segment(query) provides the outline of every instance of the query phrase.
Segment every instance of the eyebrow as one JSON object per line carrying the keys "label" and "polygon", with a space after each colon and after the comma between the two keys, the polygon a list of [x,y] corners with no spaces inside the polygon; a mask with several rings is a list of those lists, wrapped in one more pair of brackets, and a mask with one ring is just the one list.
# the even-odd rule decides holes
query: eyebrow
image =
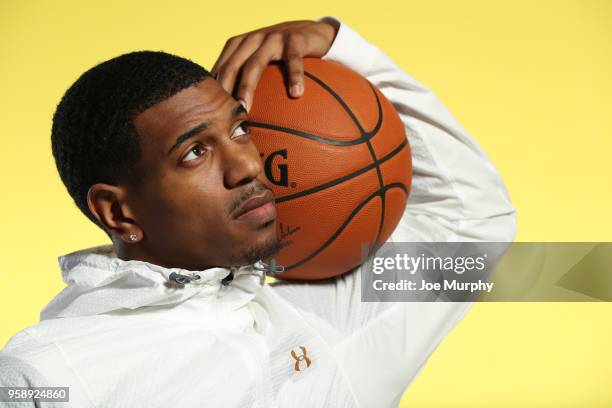
{"label": "eyebrow", "polygon": [[[182,144],[186,141],[200,133],[209,127],[209,122],[202,122],[191,129],[183,133],[177,137],[175,142],[168,152],[168,156]],[[239,103],[236,107],[234,107],[231,113],[231,119],[239,116],[242,114],[247,114],[247,112],[243,105]]]}

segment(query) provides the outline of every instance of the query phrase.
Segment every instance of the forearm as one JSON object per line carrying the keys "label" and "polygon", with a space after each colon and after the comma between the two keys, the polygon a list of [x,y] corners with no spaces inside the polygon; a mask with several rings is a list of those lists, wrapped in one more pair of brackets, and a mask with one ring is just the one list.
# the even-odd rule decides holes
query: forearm
{"label": "forearm", "polygon": [[[501,179],[494,166],[477,143],[449,112],[431,90],[413,78],[381,51],[339,20],[327,17],[322,19],[338,26],[338,31],[332,47],[323,58],[338,62],[358,72],[379,88],[394,106],[406,128],[413,155],[413,185],[404,219],[396,231],[395,238],[405,240],[411,238],[439,240],[442,235],[447,240],[461,240],[465,239],[511,241],[515,234],[514,209]],[[436,225],[431,228],[420,228],[416,237],[411,224],[433,220]]]}

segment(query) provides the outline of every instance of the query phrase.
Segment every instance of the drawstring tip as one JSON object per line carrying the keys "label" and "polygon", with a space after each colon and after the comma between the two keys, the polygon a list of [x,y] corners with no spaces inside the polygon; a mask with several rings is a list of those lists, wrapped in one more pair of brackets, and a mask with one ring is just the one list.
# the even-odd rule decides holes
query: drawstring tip
{"label": "drawstring tip", "polygon": [[285,271],[285,267],[282,265],[278,265],[275,258],[270,258],[270,263],[265,263],[262,259],[253,265],[254,269],[262,271],[267,275],[274,276],[282,273]]}
{"label": "drawstring tip", "polygon": [[201,278],[199,275],[195,274],[191,276],[187,275],[180,274],[175,272],[172,272],[169,276],[169,280],[181,285],[184,285],[190,283],[195,280],[199,280]]}
{"label": "drawstring tip", "polygon": [[234,268],[232,268],[231,270],[230,268],[230,273],[224,278],[222,279],[221,283],[223,286],[227,286],[233,281],[234,277]]}

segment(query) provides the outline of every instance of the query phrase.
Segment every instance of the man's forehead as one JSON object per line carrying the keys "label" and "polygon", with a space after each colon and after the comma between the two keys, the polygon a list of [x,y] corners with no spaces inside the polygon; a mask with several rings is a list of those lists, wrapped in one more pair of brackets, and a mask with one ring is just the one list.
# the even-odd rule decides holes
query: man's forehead
{"label": "man's forehead", "polygon": [[211,77],[194,85],[184,89],[167,99],[152,106],[134,118],[134,124],[139,134],[153,137],[167,135],[173,132],[180,131],[181,127],[188,126],[205,117],[211,120],[223,114],[225,110],[230,110],[234,104],[227,102],[234,99]]}

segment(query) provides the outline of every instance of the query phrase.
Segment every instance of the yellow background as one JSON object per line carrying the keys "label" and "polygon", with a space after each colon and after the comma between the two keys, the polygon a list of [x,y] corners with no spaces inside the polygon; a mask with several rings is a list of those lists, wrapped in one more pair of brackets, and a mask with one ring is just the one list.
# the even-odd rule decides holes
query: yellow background
{"label": "yellow background", "polygon": [[[0,204],[0,345],[18,330],[35,323],[42,307],[63,287],[55,257],[77,249],[107,242],[105,235],[86,220],[72,204],[56,172],[50,149],[50,120],[63,91],[85,70],[103,60],[134,49],[160,49],[186,56],[210,69],[227,37],[284,20],[336,15],[385,51],[410,73],[431,87],[486,150],[506,182],[518,212],[518,241],[612,241],[612,192],[610,156],[612,152],[612,1],[371,1],[139,1],[0,1],[0,173],[2,194]],[[611,304],[509,304],[478,304],[440,346],[404,397],[401,407],[591,407],[612,405],[612,323]]]}

